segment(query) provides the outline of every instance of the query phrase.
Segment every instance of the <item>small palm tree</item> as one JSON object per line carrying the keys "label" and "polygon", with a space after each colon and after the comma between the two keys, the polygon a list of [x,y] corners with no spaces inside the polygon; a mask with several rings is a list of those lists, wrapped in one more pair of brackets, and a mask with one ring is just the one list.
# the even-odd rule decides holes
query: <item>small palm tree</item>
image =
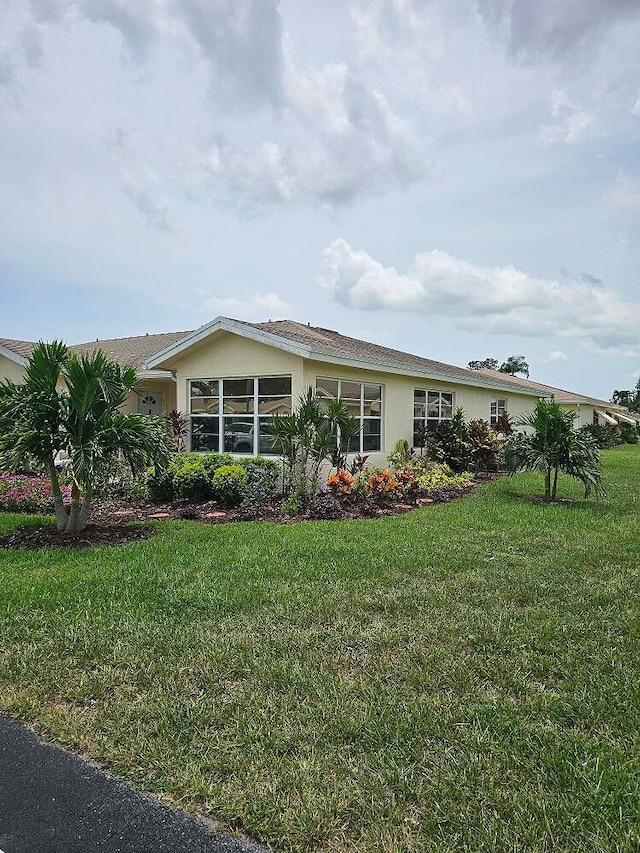
{"label": "small palm tree", "polygon": [[[134,473],[139,473],[151,463],[161,468],[167,464],[172,450],[172,442],[163,419],[121,412],[129,393],[135,390],[137,376],[135,368],[120,366],[100,351],[80,356],[70,352],[64,344],[56,341],[50,344],[40,343],[35,347],[26,368],[24,383],[16,384],[7,380],[0,384],[0,466],[11,471],[26,455],[30,456],[48,471],[51,482],[57,526],[60,532],[75,534],[87,526],[96,476],[119,455],[123,456]],[[64,505],[54,459],[58,451],[64,451],[69,458],[67,472],[72,478],[71,505],[68,510]]]}
{"label": "small palm tree", "polygon": [[528,428],[532,432],[513,434],[505,444],[505,459],[510,473],[522,470],[541,470],[545,476],[545,501],[556,500],[559,472],[564,473],[581,481],[585,487],[585,496],[593,490],[597,497],[604,493],[598,447],[591,436],[574,431],[575,413],[562,408],[557,402],[540,400],[532,413],[518,420],[516,425]]}

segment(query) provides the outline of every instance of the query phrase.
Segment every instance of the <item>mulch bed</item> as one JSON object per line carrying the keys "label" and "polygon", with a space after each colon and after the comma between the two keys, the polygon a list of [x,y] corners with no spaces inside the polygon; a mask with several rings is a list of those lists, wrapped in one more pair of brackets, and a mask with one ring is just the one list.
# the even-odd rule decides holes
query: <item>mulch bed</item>
{"label": "mulch bed", "polygon": [[[150,538],[157,532],[154,526],[143,523],[170,520],[192,520],[208,524],[216,524],[243,521],[269,521],[280,524],[297,523],[314,519],[303,516],[287,517],[282,515],[280,501],[274,501],[261,507],[248,518],[240,509],[225,509],[213,501],[197,503],[179,500],[162,503],[153,503],[146,500],[134,501],[124,497],[105,500],[96,499],[92,504],[91,513],[92,523],[81,533],[71,536],[58,533],[54,524],[21,527],[0,539],[0,549],[9,550],[21,549],[36,550],[47,548],[84,548],[99,545],[121,545]],[[422,506],[426,506],[438,502],[428,498],[422,498],[416,503],[392,501],[381,504],[365,501],[344,505],[341,519],[373,518],[403,514]],[[476,484],[471,484],[459,492],[458,497],[463,497]]]}
{"label": "mulch bed", "polygon": [[119,545],[147,539],[155,535],[156,530],[150,526],[130,525],[120,523],[103,525],[89,524],[85,530],[76,535],[66,535],[58,533],[55,523],[41,526],[27,526],[19,528],[0,539],[0,548],[7,550],[39,550],[45,548],[85,548],[97,545]]}

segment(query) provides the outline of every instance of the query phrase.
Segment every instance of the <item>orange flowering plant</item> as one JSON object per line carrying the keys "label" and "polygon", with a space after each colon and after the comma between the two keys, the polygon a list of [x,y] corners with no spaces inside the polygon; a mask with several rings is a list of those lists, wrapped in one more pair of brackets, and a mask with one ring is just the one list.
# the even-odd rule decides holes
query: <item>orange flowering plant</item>
{"label": "orange flowering plant", "polygon": [[353,475],[343,469],[339,469],[336,473],[331,475],[328,479],[326,484],[329,492],[335,497],[339,499],[343,498],[351,494],[354,485],[356,481]]}
{"label": "orange flowering plant", "polygon": [[387,469],[373,469],[369,474],[367,480],[367,492],[370,497],[377,499],[391,498],[401,492],[401,485],[396,476]]}

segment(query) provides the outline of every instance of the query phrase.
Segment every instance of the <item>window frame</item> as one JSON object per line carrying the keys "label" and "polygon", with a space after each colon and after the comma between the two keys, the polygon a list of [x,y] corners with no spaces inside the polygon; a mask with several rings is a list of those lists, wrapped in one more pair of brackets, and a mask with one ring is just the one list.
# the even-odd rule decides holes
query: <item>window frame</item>
{"label": "window frame", "polygon": [[[489,423],[492,427],[497,425],[502,414],[508,411],[506,398],[493,398],[490,402],[490,412]],[[496,414],[492,413],[495,405]],[[499,406],[502,402],[503,406]]]}
{"label": "window frame", "polygon": [[[188,412],[191,452],[207,452],[228,453],[239,456],[256,456],[260,455],[277,456],[276,452],[260,450],[261,426],[265,421],[270,420],[273,416],[260,411],[260,402],[262,398],[289,400],[289,414],[292,409],[292,374],[270,374],[258,376],[194,378],[187,379],[187,390]],[[252,425],[247,434],[253,430],[251,450],[241,450],[227,449],[228,443],[226,438],[234,433],[225,431],[225,424],[236,422]],[[217,439],[217,447],[209,449],[203,448],[194,449],[194,431],[193,426],[195,418],[204,418],[216,422],[217,432],[205,433]],[[266,380],[281,380],[289,380],[289,394],[260,394],[260,382]],[[217,400],[218,411],[210,414],[192,411],[192,402],[194,396],[213,400]],[[225,395],[225,382],[238,382],[253,383],[253,393],[241,395]],[[193,395],[193,384],[217,383],[217,395]],[[235,412],[226,401],[246,400],[253,411]]]}
{"label": "window frame", "polygon": [[[342,384],[347,383],[360,386],[359,402],[359,415],[353,415],[359,422],[360,427],[358,435],[358,449],[348,450],[348,454],[367,454],[383,452],[384,440],[384,385],[379,382],[354,379],[344,379],[323,375],[317,375],[315,381],[315,392],[318,397],[318,383],[323,380],[337,383],[337,397],[319,397],[326,400],[335,399],[344,401],[342,394]],[[380,414],[374,416],[365,414],[365,386],[373,386],[380,389],[379,399],[380,405]],[[377,449],[364,449],[365,436],[377,436],[379,440]],[[375,421],[379,423],[379,433],[365,433],[365,421]],[[356,400],[353,396],[348,400]]]}
{"label": "window frame", "polygon": [[[429,431],[433,430],[441,423],[452,420],[456,407],[456,392],[452,390],[447,390],[431,387],[414,387],[413,392],[413,424],[412,439],[414,448],[418,447],[415,440],[416,436],[416,427],[419,425]],[[428,415],[429,409],[429,394],[438,394],[438,417],[431,417]],[[417,394],[419,393],[424,394],[424,412],[424,416],[416,416]],[[443,417],[442,414],[443,408],[450,408],[452,415]],[[451,399],[451,403],[443,404],[443,395],[447,395]],[[429,429],[429,425],[432,425],[432,429]]]}

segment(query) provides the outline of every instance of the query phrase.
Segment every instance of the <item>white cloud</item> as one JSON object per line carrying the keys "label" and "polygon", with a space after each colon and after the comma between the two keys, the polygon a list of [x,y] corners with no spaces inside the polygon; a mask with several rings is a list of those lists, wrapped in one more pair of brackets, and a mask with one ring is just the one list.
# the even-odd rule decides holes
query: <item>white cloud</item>
{"label": "white cloud", "polygon": [[545,360],[546,361],[551,363],[564,362],[570,361],[568,357],[563,351],[559,350],[556,350],[549,352]]}
{"label": "white cloud", "polygon": [[285,318],[291,306],[276,293],[271,292],[264,294],[256,293],[245,299],[234,297],[221,298],[217,297],[207,298],[198,301],[198,306],[205,314],[222,315],[245,319],[264,320],[265,315],[273,319]]}
{"label": "white cloud", "polygon": [[640,211],[640,183],[621,171],[617,177],[615,182],[605,195],[605,202],[611,208],[623,214],[633,214]]}
{"label": "white cloud", "polygon": [[578,279],[564,283],[549,279],[536,278],[510,265],[502,267],[481,267],[437,249],[417,255],[408,274],[399,273],[394,267],[386,267],[362,250],[355,250],[345,241],[340,239],[332,242],[324,251],[324,264],[317,281],[339,304],[356,309],[412,312],[430,319],[446,316],[461,328],[472,329],[481,321],[483,330],[495,333],[579,338],[587,345],[600,351],[628,355],[640,353],[640,304],[623,302],[603,287]]}

